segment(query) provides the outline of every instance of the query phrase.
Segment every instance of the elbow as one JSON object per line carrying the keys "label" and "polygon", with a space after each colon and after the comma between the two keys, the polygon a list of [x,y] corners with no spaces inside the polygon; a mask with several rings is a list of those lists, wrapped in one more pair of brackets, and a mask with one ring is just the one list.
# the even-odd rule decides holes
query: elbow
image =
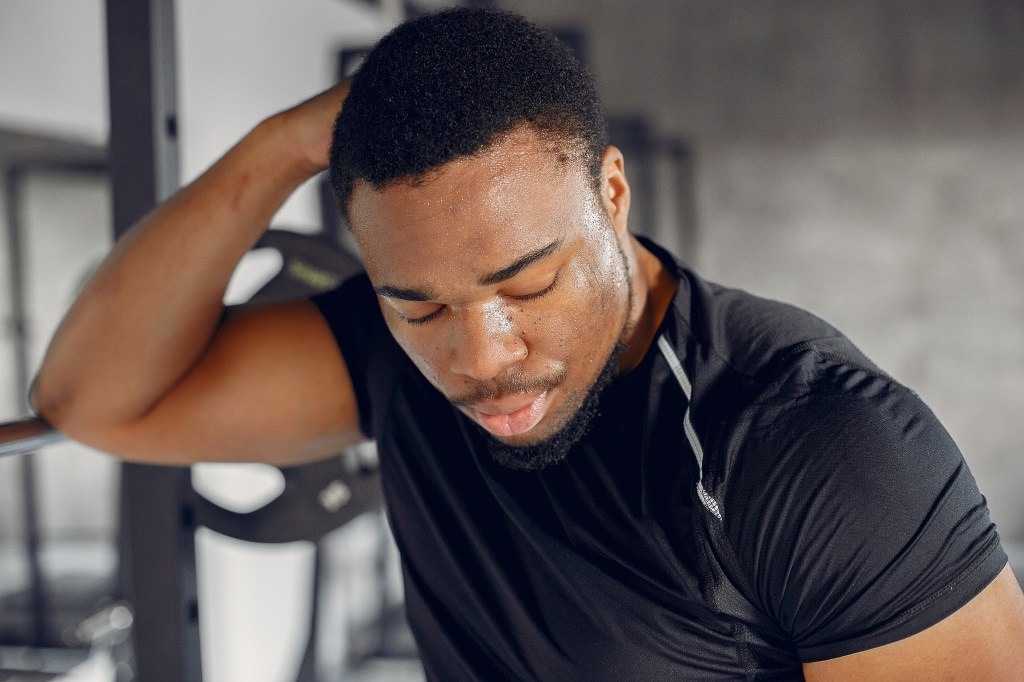
{"label": "elbow", "polygon": [[54,428],[67,434],[66,424],[70,410],[68,408],[70,402],[68,391],[55,389],[43,374],[37,374],[32,381],[29,390],[28,401],[35,414]]}
{"label": "elbow", "polygon": [[104,431],[95,414],[90,414],[86,401],[79,399],[72,387],[64,383],[50,378],[46,373],[41,371],[33,380],[29,390],[28,401],[35,414],[53,428],[72,439],[106,451]]}
{"label": "elbow", "polygon": [[134,438],[134,422],[125,419],[119,420],[112,418],[109,409],[105,409],[110,401],[94,394],[83,395],[83,391],[68,383],[51,377],[43,370],[33,380],[29,392],[29,402],[36,415],[52,428],[72,440],[123,459],[137,461],[146,460],[136,453],[140,446]]}

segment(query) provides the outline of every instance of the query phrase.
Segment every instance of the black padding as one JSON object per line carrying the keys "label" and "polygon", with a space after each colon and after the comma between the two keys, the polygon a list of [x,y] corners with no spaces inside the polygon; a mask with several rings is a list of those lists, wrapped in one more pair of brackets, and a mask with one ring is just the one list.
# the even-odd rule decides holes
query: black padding
{"label": "black padding", "polygon": [[363,270],[362,266],[357,257],[351,254],[327,237],[319,234],[304,234],[286,230],[272,229],[264,233],[254,248],[273,248],[283,256],[282,270],[250,298],[251,302],[259,303],[306,298],[314,294],[333,289],[345,279]]}
{"label": "black padding", "polygon": [[246,541],[261,543],[283,543],[301,540],[315,541],[358,516],[380,506],[382,499],[377,471],[353,464],[354,458],[346,456],[338,456],[313,463],[282,469],[286,485],[282,494],[263,507],[247,513],[229,511],[196,493],[195,523],[224,535]]}

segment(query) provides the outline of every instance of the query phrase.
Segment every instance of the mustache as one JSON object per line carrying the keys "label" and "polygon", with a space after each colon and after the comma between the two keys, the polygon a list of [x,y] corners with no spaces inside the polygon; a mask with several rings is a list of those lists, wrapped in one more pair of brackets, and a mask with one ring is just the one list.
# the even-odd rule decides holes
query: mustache
{"label": "mustache", "polygon": [[527,380],[522,373],[515,374],[485,383],[481,383],[464,395],[449,398],[450,402],[457,407],[464,407],[481,402],[499,400],[509,395],[548,390],[562,383],[565,379],[567,372],[563,367],[545,375]]}

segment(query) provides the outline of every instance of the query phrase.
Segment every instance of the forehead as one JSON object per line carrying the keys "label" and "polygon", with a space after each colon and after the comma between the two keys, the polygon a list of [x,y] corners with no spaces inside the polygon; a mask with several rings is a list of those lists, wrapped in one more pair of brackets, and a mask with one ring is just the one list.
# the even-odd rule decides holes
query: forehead
{"label": "forehead", "polygon": [[596,204],[586,168],[581,160],[560,153],[527,127],[512,131],[507,137],[477,156],[453,160],[417,183],[398,182],[377,190],[365,182],[357,183],[352,195],[349,210],[352,227],[368,272],[374,283],[422,284],[405,280],[453,274],[469,277],[491,271],[503,262],[573,235],[571,231],[587,228]]}

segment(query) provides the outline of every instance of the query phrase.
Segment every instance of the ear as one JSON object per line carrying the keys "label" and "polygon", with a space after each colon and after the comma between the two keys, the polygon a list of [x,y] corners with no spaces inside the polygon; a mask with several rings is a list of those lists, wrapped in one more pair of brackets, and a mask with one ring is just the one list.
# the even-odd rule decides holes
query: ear
{"label": "ear", "polygon": [[616,231],[620,236],[624,236],[628,229],[628,216],[630,204],[630,189],[624,172],[624,158],[621,151],[616,146],[608,146],[603,153],[602,158],[601,201],[611,220]]}

